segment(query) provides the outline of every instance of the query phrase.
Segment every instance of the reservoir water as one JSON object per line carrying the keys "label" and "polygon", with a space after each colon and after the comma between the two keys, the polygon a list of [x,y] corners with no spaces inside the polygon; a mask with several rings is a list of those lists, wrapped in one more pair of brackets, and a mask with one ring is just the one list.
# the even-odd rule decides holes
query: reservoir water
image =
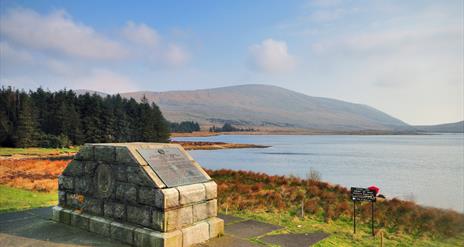
{"label": "reservoir water", "polygon": [[303,136],[293,135],[225,135],[206,137],[180,137],[172,139],[182,141],[206,141],[270,145],[270,148],[210,150],[202,150],[190,151],[191,155],[203,166],[209,169],[219,169],[248,170],[275,175],[292,175],[304,178],[311,168],[320,172],[323,181],[348,187],[354,186],[365,187],[376,185],[387,198],[397,197],[403,199],[413,200],[421,205],[453,209],[460,212],[464,212],[464,134],[438,134],[436,135],[399,135],[379,136],[333,135],[307,135]]}

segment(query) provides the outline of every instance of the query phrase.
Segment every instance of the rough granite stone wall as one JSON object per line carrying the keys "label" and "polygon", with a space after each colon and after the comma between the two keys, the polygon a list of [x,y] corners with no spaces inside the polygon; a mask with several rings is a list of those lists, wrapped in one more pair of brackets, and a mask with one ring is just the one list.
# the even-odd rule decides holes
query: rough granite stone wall
{"label": "rough granite stone wall", "polygon": [[84,145],[74,159],[67,167],[59,178],[59,207],[76,210],[93,215],[111,219],[122,223],[126,222],[163,232],[171,231],[184,228],[197,222],[216,216],[217,212],[217,187],[213,181],[170,188],[164,186],[146,163],[142,165],[141,158],[126,146],[100,145]]}

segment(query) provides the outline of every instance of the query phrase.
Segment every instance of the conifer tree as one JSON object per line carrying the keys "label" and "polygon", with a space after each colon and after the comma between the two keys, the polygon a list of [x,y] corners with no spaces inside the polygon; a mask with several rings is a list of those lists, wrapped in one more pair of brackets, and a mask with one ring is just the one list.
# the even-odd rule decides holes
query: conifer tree
{"label": "conifer tree", "polygon": [[72,90],[63,90],[56,92],[46,91],[40,88],[36,91],[27,93],[3,87],[0,90],[0,146],[26,147],[37,145],[45,147],[61,147],[71,145],[80,145],[86,142],[125,142],[132,141],[165,142],[169,137],[168,124],[157,106],[146,99],[139,103],[133,99],[124,99],[119,95],[103,97],[95,94],[86,94],[77,96]]}
{"label": "conifer tree", "polygon": [[24,92],[19,95],[18,107],[19,111],[18,112],[18,121],[14,141],[15,139],[15,146],[24,148],[25,147],[31,147],[35,145],[35,139],[36,129],[35,120],[33,117],[33,111],[30,99]]}

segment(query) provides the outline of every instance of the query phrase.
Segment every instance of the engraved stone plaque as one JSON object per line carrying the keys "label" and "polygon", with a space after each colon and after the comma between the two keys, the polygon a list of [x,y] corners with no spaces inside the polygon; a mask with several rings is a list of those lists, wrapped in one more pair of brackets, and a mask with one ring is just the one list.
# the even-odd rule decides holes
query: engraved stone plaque
{"label": "engraved stone plaque", "polygon": [[108,165],[104,164],[100,164],[96,170],[96,176],[95,176],[97,188],[98,195],[102,198],[106,198],[110,196],[112,192],[113,188],[113,183],[114,183],[111,169]]}
{"label": "engraved stone plaque", "polygon": [[197,183],[205,182],[209,180],[192,162],[188,157],[177,148],[173,147],[166,148],[142,149],[136,149],[153,170],[168,187],[173,187]]}

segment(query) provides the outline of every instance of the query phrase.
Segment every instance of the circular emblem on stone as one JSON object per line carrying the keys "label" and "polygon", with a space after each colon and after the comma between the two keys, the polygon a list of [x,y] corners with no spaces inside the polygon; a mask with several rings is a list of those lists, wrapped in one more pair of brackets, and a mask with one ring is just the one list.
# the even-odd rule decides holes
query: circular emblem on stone
{"label": "circular emblem on stone", "polygon": [[97,167],[96,171],[96,175],[95,180],[96,178],[96,184],[98,195],[103,198],[106,198],[110,196],[113,190],[113,179],[111,167],[105,164],[101,164]]}

